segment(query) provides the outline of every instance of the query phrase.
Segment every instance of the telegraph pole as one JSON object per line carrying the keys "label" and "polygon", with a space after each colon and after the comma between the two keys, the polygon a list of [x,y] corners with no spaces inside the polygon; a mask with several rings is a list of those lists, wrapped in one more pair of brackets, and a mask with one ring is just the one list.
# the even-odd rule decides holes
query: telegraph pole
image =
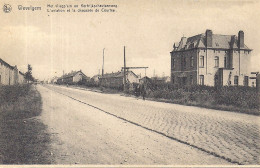
{"label": "telegraph pole", "polygon": [[124,48],[124,82],[123,80],[124,84],[124,91],[126,91],[126,63],[125,50],[125,45]]}

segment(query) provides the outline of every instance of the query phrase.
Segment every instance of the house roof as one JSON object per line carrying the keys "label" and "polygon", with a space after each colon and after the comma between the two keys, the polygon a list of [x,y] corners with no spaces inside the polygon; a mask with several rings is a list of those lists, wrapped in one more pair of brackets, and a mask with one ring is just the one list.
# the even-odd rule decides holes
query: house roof
{"label": "house roof", "polygon": [[25,76],[25,74],[20,71],[19,72],[21,75]]}
{"label": "house roof", "polygon": [[[108,73],[103,75],[104,76],[100,78],[119,78],[124,76],[124,71],[117,71],[119,72],[112,73]],[[132,74],[137,78],[139,77],[133,72],[131,71],[126,71],[126,75],[127,75],[131,73]]]}
{"label": "house roof", "polygon": [[12,69],[13,69],[15,68],[0,58],[0,62],[6,66]]}
{"label": "house roof", "polygon": [[59,79],[70,78],[68,77],[73,77],[78,73],[82,73],[83,75],[83,76],[87,77],[81,70],[79,71],[73,71],[70,73],[64,75],[59,78]]}
{"label": "house roof", "polygon": [[[184,37],[182,37],[179,43],[174,43],[175,49],[174,51],[180,51],[189,49],[194,48],[206,48],[206,37],[205,33],[202,33],[188,38]],[[228,35],[212,34],[212,48],[226,49],[230,49],[232,48],[237,49],[238,47],[238,37],[235,35]],[[250,50],[245,44],[243,49]]]}

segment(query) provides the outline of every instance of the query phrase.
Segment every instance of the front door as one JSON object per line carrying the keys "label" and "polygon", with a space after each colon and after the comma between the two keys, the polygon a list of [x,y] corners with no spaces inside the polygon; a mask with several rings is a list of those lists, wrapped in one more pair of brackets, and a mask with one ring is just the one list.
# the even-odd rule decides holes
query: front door
{"label": "front door", "polygon": [[223,86],[223,69],[218,69],[218,70],[215,75],[214,78],[214,85],[217,86]]}

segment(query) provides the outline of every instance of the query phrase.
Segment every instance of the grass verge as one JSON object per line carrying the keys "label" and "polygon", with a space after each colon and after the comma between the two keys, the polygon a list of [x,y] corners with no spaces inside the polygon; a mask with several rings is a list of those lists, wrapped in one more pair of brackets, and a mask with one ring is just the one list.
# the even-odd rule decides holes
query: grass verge
{"label": "grass verge", "polygon": [[0,164],[48,164],[53,163],[49,152],[50,136],[46,130],[46,126],[37,119],[36,117],[40,115],[41,111],[41,107],[42,103],[40,94],[33,85],[18,85],[16,86],[1,86],[0,89],[0,156]]}

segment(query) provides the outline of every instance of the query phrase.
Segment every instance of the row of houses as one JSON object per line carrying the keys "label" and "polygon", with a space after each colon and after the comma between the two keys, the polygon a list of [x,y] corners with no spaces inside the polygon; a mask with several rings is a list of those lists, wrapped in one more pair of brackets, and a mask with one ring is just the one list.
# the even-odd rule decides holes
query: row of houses
{"label": "row of houses", "polygon": [[18,70],[17,67],[18,66],[12,66],[0,58],[0,85],[10,85],[21,84],[26,83],[25,76],[25,74]]}
{"label": "row of houses", "polygon": [[200,85],[217,86],[231,85],[236,86],[255,86],[256,80],[252,78],[249,70],[250,64],[250,59],[252,50],[244,42],[244,32],[239,30],[238,35],[227,35],[213,34],[212,30],[205,30],[207,32],[200,34],[187,38],[183,36],[179,42],[174,43],[173,49],[170,53],[171,57],[171,79],[172,83],[182,85],[191,85],[196,84]]}
{"label": "row of houses", "polygon": [[[91,78],[87,76],[80,70],[78,71],[73,71],[67,74],[65,74],[60,77],[54,77],[50,82],[50,83],[57,84],[70,84],[68,85],[75,84],[79,84],[90,83],[95,85],[99,85],[107,87],[118,88],[123,87],[124,79],[124,72],[122,71],[107,73],[102,76],[103,75],[96,75]],[[142,83],[143,80],[148,78],[149,77],[140,78],[140,76],[136,75],[133,71],[127,70],[125,76],[126,74],[126,83],[131,86],[130,87],[136,84]],[[170,77],[152,77],[148,79],[154,82],[161,83],[170,82]]]}

